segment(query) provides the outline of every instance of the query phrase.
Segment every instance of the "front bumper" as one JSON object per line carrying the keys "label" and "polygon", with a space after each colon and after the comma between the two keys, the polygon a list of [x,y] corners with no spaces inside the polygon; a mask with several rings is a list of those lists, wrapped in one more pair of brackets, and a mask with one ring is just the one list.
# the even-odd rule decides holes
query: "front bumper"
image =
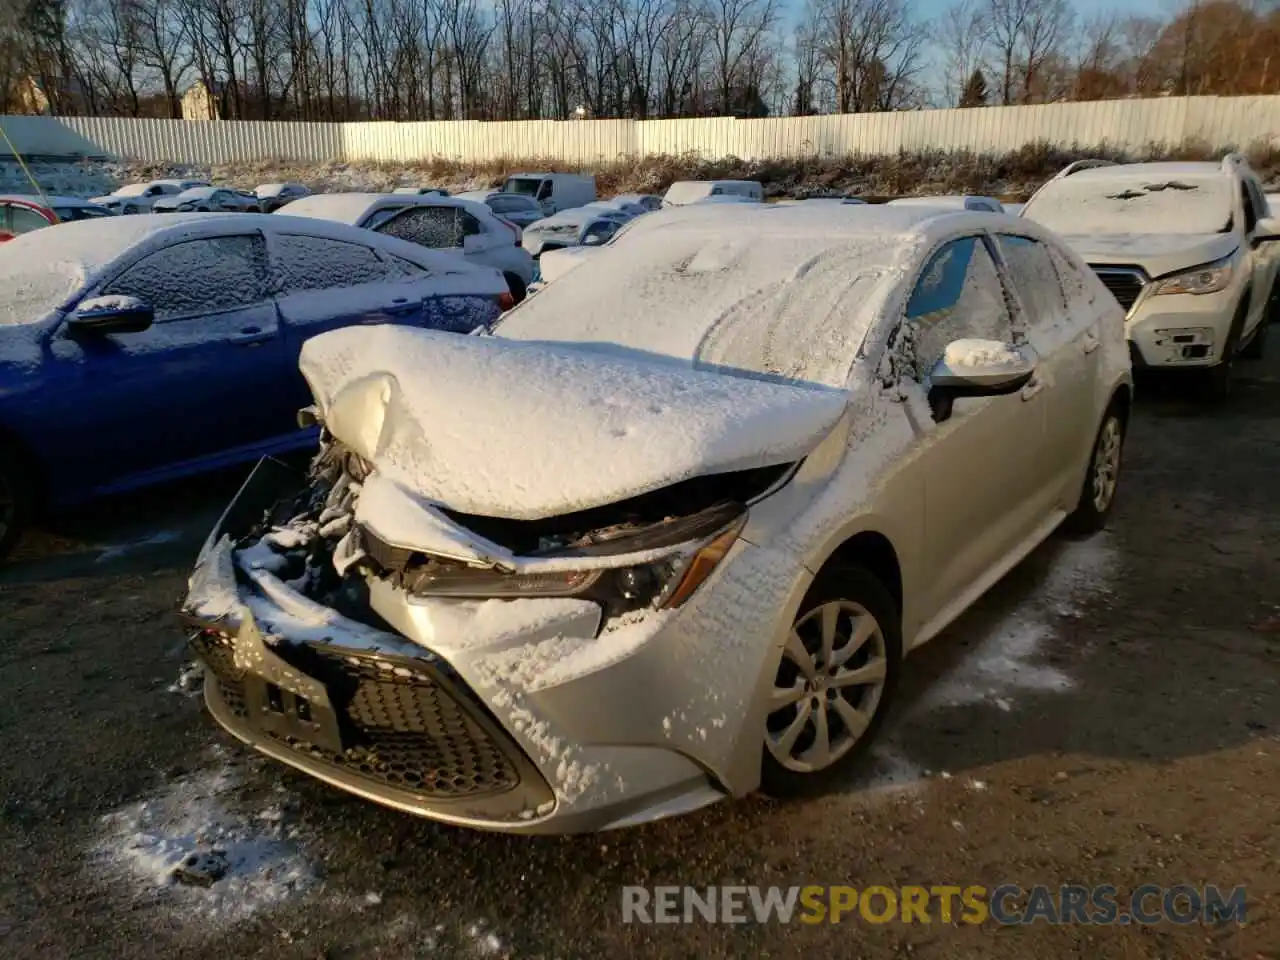
{"label": "front bumper", "polygon": [[[281,495],[282,465],[264,460],[243,487],[202,550],[183,613],[197,631],[190,642],[207,669],[206,701],[214,718],[236,737],[278,760],[345,790],[397,809],[458,825],[517,833],[575,833],[621,827],[691,810],[754,787],[759,772],[734,761],[743,731],[754,728],[749,706],[763,669],[772,669],[773,620],[796,588],[795,579],[767,552],[741,541],[699,593],[677,612],[601,634],[598,608],[583,601],[452,601],[415,599],[373,577],[368,581],[370,605],[382,628],[351,621],[295,592],[267,573],[236,568],[231,548]],[[732,661],[687,659],[691,646],[703,641],[709,628],[726,628],[734,648]],[[750,735],[742,753],[759,761],[760,741]],[[495,628],[494,605],[527,604],[503,608]]]}
{"label": "front bumper", "polygon": [[1172,369],[1185,367],[1198,368],[1213,366],[1221,361],[1223,348],[1227,341],[1237,305],[1237,290],[1230,288],[1217,293],[1202,295],[1143,296],[1135,305],[1126,323],[1127,336],[1143,367]]}

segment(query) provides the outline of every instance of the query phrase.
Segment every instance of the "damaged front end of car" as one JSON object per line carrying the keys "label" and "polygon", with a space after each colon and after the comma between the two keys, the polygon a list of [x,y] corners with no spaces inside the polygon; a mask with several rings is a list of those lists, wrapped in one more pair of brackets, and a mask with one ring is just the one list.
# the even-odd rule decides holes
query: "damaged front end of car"
{"label": "damaged front end of car", "polygon": [[[498,696],[478,678],[493,675],[494,651],[567,640],[589,645],[625,625],[634,628],[678,610],[712,574],[737,541],[752,503],[787,482],[795,463],[694,478],[607,505],[542,519],[522,520],[466,515],[420,499],[395,484],[323,428],[320,449],[305,473],[274,460],[262,460],[228,509],[202,550],[181,614],[194,629],[190,644],[206,667],[206,701],[215,718],[235,736],[274,757],[342,788],[393,807],[462,825],[531,831],[582,792],[585,775],[576,775],[560,736],[535,735],[539,721],[522,722],[510,695]],[[700,805],[720,796],[696,764],[673,760],[656,763],[659,801]],[[519,684],[500,676],[492,683],[522,699]],[[526,666],[521,683],[536,688]]]}

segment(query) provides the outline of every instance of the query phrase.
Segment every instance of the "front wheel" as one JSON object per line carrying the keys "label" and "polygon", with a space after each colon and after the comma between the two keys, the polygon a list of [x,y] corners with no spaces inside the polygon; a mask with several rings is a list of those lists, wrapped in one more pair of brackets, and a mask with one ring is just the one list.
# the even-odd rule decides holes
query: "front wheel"
{"label": "front wheel", "polygon": [[1081,535],[1096,533],[1105,527],[1113,507],[1118,486],[1121,458],[1126,429],[1125,420],[1118,405],[1113,403],[1104,417],[1096,437],[1084,483],[1077,506],[1064,523],[1069,532]]}
{"label": "front wheel", "polygon": [[768,705],[761,778],[761,791],[775,797],[798,796],[824,786],[864,750],[880,726],[897,685],[902,657],[901,627],[897,605],[880,581],[866,569],[831,565],[815,579],[792,626],[778,666]]}
{"label": "front wheel", "polygon": [[0,444],[0,559],[6,556],[17,542],[23,530],[30,521],[33,507],[34,488],[27,473],[23,468],[19,452]]}

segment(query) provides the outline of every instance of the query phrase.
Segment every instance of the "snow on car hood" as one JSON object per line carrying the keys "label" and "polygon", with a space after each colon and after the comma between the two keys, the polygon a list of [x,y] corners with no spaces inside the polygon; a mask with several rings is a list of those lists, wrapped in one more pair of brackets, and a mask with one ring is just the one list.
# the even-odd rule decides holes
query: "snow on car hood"
{"label": "snow on car hood", "polygon": [[305,342],[299,362],[328,431],[374,465],[378,474],[429,501],[464,513],[519,520],[538,519],[609,504],[696,476],[786,463],[804,457],[835,425],[846,407],[847,393],[833,388],[766,381],[645,359],[617,358],[564,345],[452,334],[389,325],[335,330]]}
{"label": "snow on car hood", "polygon": [[1238,247],[1239,242],[1235,234],[1212,233],[1208,234],[1137,234],[1069,235],[1062,238],[1090,264],[1120,264],[1142,266],[1153,278],[1199,265],[1225,257]]}

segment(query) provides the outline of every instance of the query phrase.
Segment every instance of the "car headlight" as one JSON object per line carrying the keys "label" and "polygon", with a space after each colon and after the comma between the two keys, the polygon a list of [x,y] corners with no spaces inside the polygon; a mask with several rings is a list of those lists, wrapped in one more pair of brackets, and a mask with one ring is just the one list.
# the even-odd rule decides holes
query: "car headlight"
{"label": "car headlight", "polygon": [[402,574],[404,585],[413,595],[478,599],[507,599],[521,597],[573,597],[597,601],[610,610],[631,609],[647,606],[663,609],[679,608],[712,575],[737,539],[747,519],[744,511],[727,525],[722,522],[715,530],[650,561],[627,566],[509,573],[445,562],[430,562]]}
{"label": "car headlight", "polygon": [[1156,282],[1151,295],[1187,294],[1198,295],[1218,292],[1226,288],[1230,282],[1234,268],[1234,255],[1229,257],[1184,271]]}

